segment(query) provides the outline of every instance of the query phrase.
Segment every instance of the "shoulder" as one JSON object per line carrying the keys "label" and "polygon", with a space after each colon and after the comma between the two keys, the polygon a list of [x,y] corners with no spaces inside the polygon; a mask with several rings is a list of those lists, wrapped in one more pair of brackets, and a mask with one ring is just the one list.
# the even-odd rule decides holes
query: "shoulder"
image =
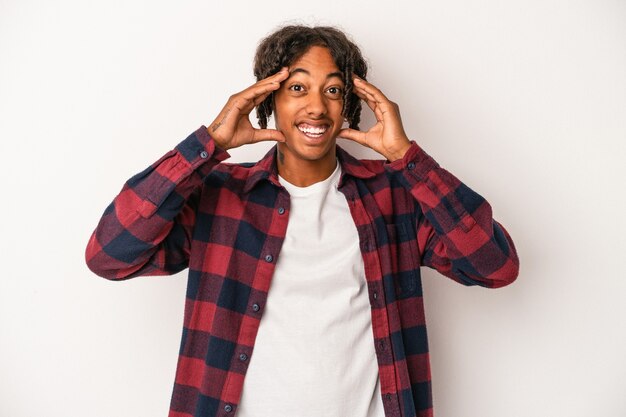
{"label": "shoulder", "polygon": [[351,176],[365,180],[371,180],[377,177],[384,176],[385,174],[385,170],[384,165],[386,161],[382,159],[360,158],[352,154],[342,147],[337,144],[337,156],[342,165],[342,170]]}
{"label": "shoulder", "polygon": [[220,180],[225,181],[231,179],[245,180],[250,176],[251,172],[258,162],[240,162],[236,163],[230,162],[221,162],[215,166],[209,175],[208,179]]}
{"label": "shoulder", "polygon": [[237,194],[247,192],[260,180],[269,176],[269,173],[263,160],[255,162],[240,162],[236,163],[228,162],[222,162],[214,167],[210,174],[205,179],[205,185],[211,188],[226,188],[231,192]]}
{"label": "shoulder", "polygon": [[384,166],[386,161],[381,159],[358,159],[359,163],[366,169],[377,175],[385,175],[385,170]]}

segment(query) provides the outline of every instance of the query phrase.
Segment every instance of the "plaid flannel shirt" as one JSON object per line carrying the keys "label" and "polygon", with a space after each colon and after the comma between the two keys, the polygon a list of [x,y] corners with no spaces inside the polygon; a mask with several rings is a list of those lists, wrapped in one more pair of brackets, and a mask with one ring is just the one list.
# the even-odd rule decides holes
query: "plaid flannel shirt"
{"label": "plaid flannel shirt", "polygon": [[[145,170],[130,179],[104,213],[87,246],[86,259],[90,270],[107,279],[119,280],[148,275],[170,275],[189,267],[183,330],[169,417],[227,417],[235,415],[277,259],[286,233],[290,208],[290,196],[278,181],[274,147],[258,163],[223,163],[229,154],[216,146],[204,125]],[[338,188],[345,196],[358,233],[369,294],[373,333],[385,416],[432,416],[431,379],[420,270],[421,265],[430,267],[462,284],[497,288],[513,282],[518,274],[519,262],[513,242],[504,227],[493,219],[489,203],[443,168],[413,141],[406,155],[398,161],[357,160],[337,145],[337,157],[343,168]]]}

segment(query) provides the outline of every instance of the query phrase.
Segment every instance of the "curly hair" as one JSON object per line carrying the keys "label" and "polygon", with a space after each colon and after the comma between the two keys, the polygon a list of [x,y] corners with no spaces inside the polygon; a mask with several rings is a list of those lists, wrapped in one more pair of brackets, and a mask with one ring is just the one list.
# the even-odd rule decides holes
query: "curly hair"
{"label": "curly hair", "polygon": [[[361,102],[359,97],[352,92],[353,88],[352,75],[354,74],[366,81],[367,65],[358,46],[354,43],[339,29],[327,26],[319,26],[311,27],[300,25],[289,25],[281,28],[260,41],[254,59],[254,71],[257,81],[265,78],[279,71],[282,67],[290,65],[308,51],[310,47],[315,46],[327,47],[337,66],[342,73],[344,85],[342,114],[347,120],[351,129],[357,129],[360,121],[361,109]],[[273,95],[270,95],[256,107],[256,112],[259,125],[263,129],[267,128],[267,122],[273,111]]]}

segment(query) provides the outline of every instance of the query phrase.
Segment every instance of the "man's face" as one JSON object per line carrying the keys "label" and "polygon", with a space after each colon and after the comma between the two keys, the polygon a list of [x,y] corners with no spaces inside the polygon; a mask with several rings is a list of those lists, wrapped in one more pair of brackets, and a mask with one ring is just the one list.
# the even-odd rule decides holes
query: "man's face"
{"label": "man's face", "polygon": [[289,66],[290,76],[274,94],[275,116],[276,128],[284,134],[286,141],[279,144],[279,150],[291,159],[313,161],[329,158],[335,159],[334,148],[337,136],[342,127],[343,121],[342,112],[344,84],[341,73],[327,48],[314,45],[303,55]]}

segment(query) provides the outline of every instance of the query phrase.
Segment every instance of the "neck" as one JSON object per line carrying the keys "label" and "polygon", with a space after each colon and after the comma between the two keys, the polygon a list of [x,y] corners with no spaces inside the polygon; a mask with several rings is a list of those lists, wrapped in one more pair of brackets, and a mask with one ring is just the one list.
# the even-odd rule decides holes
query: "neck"
{"label": "neck", "polygon": [[327,179],[334,172],[337,162],[335,148],[325,158],[310,161],[294,158],[291,153],[281,151],[280,146],[277,149],[277,166],[279,175],[291,184],[300,187],[305,187]]}

